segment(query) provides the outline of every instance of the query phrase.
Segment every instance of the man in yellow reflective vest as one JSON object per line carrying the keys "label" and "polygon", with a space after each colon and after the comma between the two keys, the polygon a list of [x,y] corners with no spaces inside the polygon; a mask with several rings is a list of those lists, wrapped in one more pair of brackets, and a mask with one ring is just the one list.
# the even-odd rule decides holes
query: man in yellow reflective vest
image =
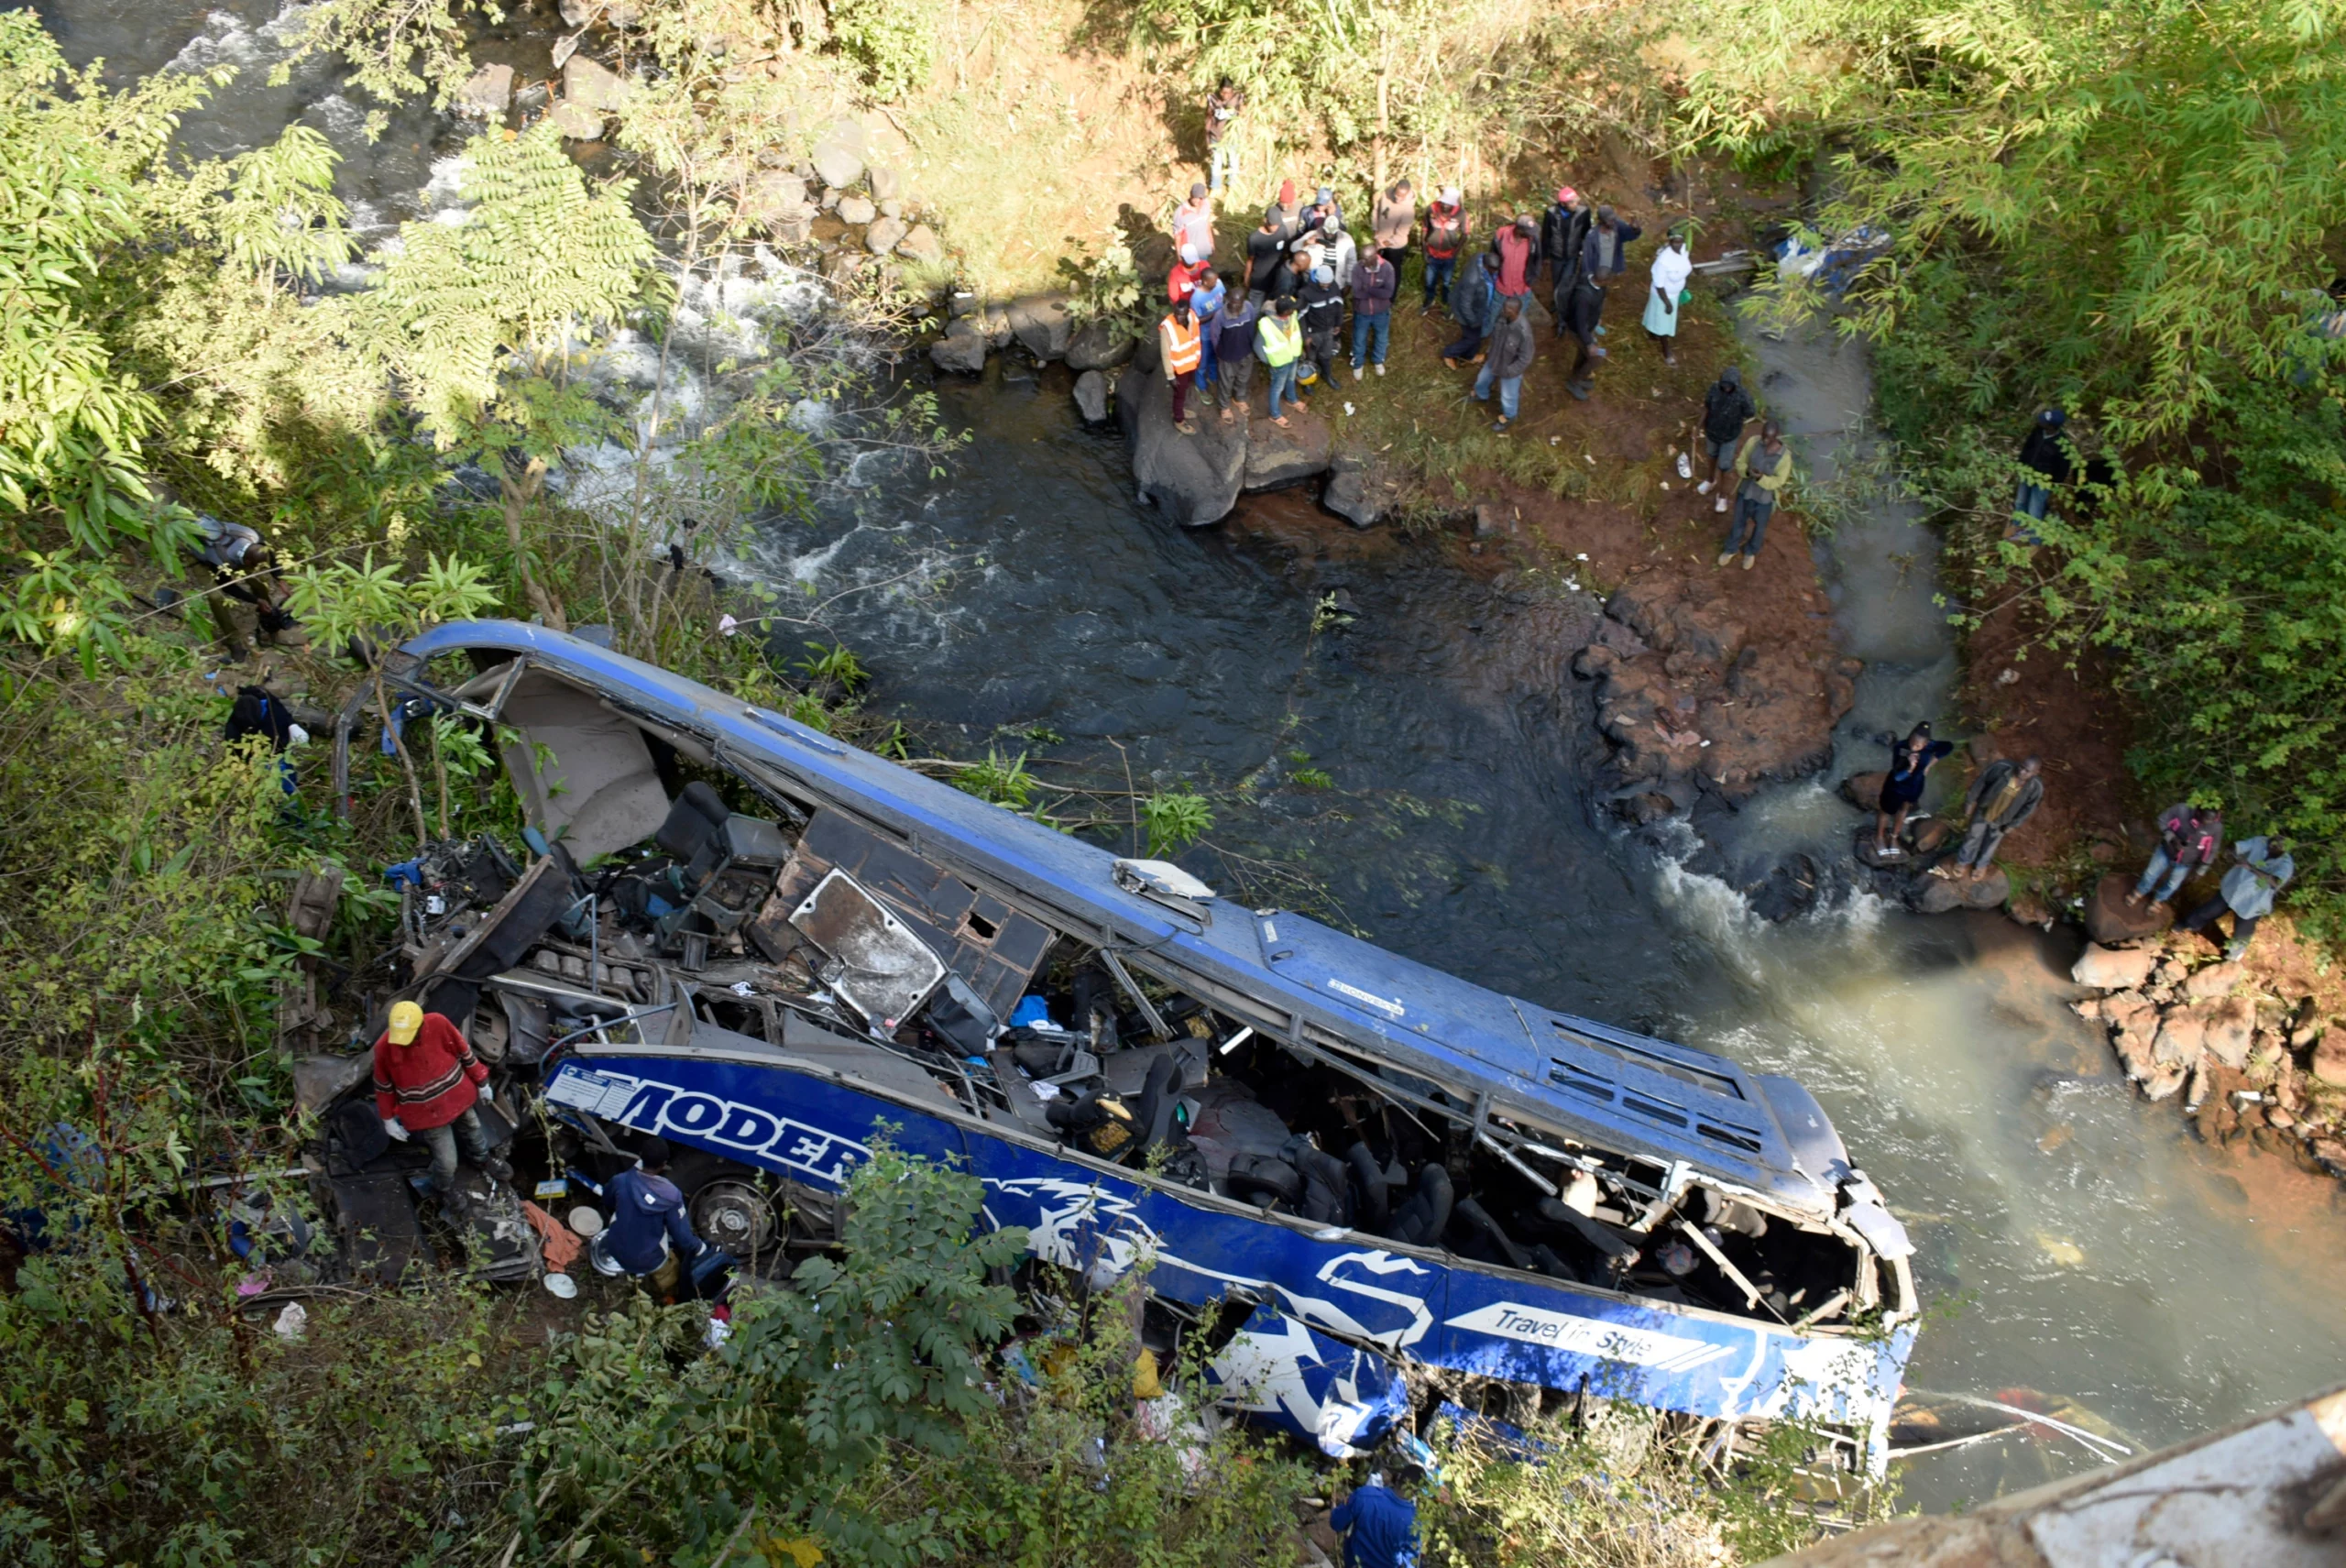
{"label": "man in yellow reflective vest", "polygon": [[1297,367],[1302,352],[1302,331],[1292,297],[1283,296],[1277,300],[1270,314],[1264,316],[1256,334],[1256,352],[1270,370],[1269,411],[1273,422],[1284,428],[1288,423],[1281,411],[1282,394],[1300,411],[1306,407],[1296,391]]}
{"label": "man in yellow reflective vest", "polygon": [[1186,298],[1175,304],[1171,313],[1160,322],[1158,328],[1161,362],[1171,389],[1171,411],[1174,426],[1184,433],[1193,433],[1193,428],[1186,419],[1186,397],[1195,379],[1201,359],[1200,330]]}

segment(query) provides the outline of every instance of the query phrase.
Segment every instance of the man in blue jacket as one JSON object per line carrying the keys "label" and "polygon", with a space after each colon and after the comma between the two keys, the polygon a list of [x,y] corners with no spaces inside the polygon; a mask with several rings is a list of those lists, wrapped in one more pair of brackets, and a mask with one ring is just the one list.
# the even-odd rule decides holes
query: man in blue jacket
{"label": "man in blue jacket", "polygon": [[1487,249],[1460,270],[1452,286],[1451,311],[1462,327],[1462,336],[1442,350],[1442,357],[1446,367],[1456,370],[1460,360],[1470,357],[1480,363],[1484,341],[1496,325],[1498,258]]}
{"label": "man in blue jacket", "polygon": [[707,1245],[692,1230],[680,1190],[664,1174],[672,1155],[666,1140],[655,1136],[645,1140],[639,1154],[639,1168],[623,1171],[608,1182],[608,1198],[613,1214],[608,1226],[592,1239],[591,1256],[597,1270],[606,1276],[648,1277],[659,1269],[672,1250],[681,1265],[688,1265],[704,1252]]}
{"label": "man in blue jacket", "polygon": [[1330,1517],[1330,1527],[1343,1538],[1344,1568],[1417,1568],[1420,1552],[1415,1503],[1387,1488],[1381,1473],[1372,1473],[1368,1481],[1336,1507]]}

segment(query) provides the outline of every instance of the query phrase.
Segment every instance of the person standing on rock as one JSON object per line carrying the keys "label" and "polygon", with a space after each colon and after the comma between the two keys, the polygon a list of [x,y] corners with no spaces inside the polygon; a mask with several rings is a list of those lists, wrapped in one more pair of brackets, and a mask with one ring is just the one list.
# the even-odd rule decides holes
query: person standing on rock
{"label": "person standing on rock", "polygon": [[1530,323],[1525,313],[1526,300],[1522,295],[1505,298],[1500,307],[1500,322],[1491,342],[1488,357],[1477,378],[1473,395],[1477,401],[1487,401],[1494,385],[1498,390],[1500,415],[1493,428],[1503,433],[1508,430],[1518,414],[1522,379],[1533,362],[1536,345]]}
{"label": "person standing on rock", "polygon": [[1223,190],[1235,173],[1234,150],[1228,139],[1238,114],[1244,107],[1244,93],[1225,75],[1206,102],[1204,116],[1210,181],[1212,191]]}
{"label": "person standing on rock", "polygon": [[1664,364],[1675,366],[1674,341],[1679,328],[1681,298],[1693,268],[1683,232],[1673,230],[1651,263],[1649,292],[1642,324],[1649,334],[1661,348]]}
{"label": "person standing on rock", "polygon": [[1377,376],[1384,377],[1390,337],[1391,311],[1398,287],[1398,267],[1380,247],[1357,264],[1351,289],[1354,312],[1351,362],[1356,382],[1366,375],[1365,364],[1373,364]]}
{"label": "person standing on rock", "polygon": [[1315,269],[1298,295],[1299,312],[1303,327],[1308,364],[1306,373],[1299,375],[1299,385],[1309,385],[1325,378],[1332,381],[1344,308],[1343,293],[1336,284],[1332,269],[1324,265]]}
{"label": "person standing on rock", "polygon": [[1793,460],[1776,421],[1764,422],[1760,433],[1745,443],[1735,459],[1735,471],[1740,479],[1734,517],[1716,565],[1725,568],[1740,551],[1743,569],[1753,569],[1774,508],[1792,473]]}
{"label": "person standing on rock", "polygon": [[1172,236],[1177,247],[1195,250],[1201,260],[1210,258],[1214,249],[1213,214],[1208,188],[1204,183],[1192,183],[1189,200],[1177,208],[1172,222]]}
{"label": "person standing on rock", "polygon": [[1221,275],[1209,271],[1194,289],[1189,302],[1198,326],[1200,355],[1195,383],[1200,394],[1210,404],[1215,401],[1219,383],[1217,338],[1221,315],[1229,295]]}
{"label": "person standing on rock", "polygon": [[1734,463],[1745,425],[1759,411],[1743,385],[1739,367],[1730,365],[1722,371],[1718,379],[1705,393],[1702,433],[1711,466],[1711,476],[1697,486],[1697,494],[1707,494],[1717,488],[1714,512],[1724,514],[1729,508],[1728,488],[1720,481]]}
{"label": "person standing on rock", "polygon": [[1930,722],[1918,722],[1902,741],[1884,733],[1879,740],[1892,746],[1891,766],[1880,790],[1874,837],[1876,859],[1886,861],[1902,860],[1906,852],[1900,843],[1909,814],[1922,797],[1930,768],[1953,750],[1952,742],[1933,740]]}
{"label": "person standing on rock", "polygon": [[1479,254],[1453,285],[1450,302],[1452,313],[1461,325],[1461,336],[1443,349],[1441,356],[1445,367],[1455,370],[1463,358],[1481,363],[1483,343],[1498,320],[1497,286],[1499,263],[1496,255],[1487,250]]}
{"label": "person standing on rock", "polygon": [[1286,429],[1288,422],[1281,411],[1282,392],[1299,411],[1308,408],[1296,390],[1297,367],[1302,353],[1302,332],[1292,298],[1281,297],[1277,301],[1271,314],[1261,319],[1256,336],[1256,353],[1269,369],[1269,413],[1273,423]]}
{"label": "person standing on rock", "polygon": [[2234,917],[2232,936],[2222,955],[2228,960],[2240,959],[2251,944],[2260,920],[2271,913],[2277,894],[2294,877],[2294,861],[2283,839],[2259,836],[2234,845],[2235,864],[2226,872],[2218,894],[2199,905],[2177,923],[2182,929],[2203,931],[2229,910]]}
{"label": "person standing on rock", "polygon": [[1238,292],[1235,274],[1225,275],[1225,286],[1231,296],[1219,313],[1215,332],[1214,352],[1222,390],[1221,420],[1230,422],[1235,410],[1246,409],[1258,335],[1259,309],[1253,297]]}
{"label": "person standing on rock", "polygon": [[1282,233],[1279,209],[1276,205],[1266,208],[1261,226],[1246,237],[1247,268],[1246,294],[1257,306],[1278,291],[1285,269],[1285,238]]}
{"label": "person standing on rock", "polygon": [[1193,433],[1193,428],[1186,419],[1186,396],[1195,380],[1201,356],[1199,327],[1187,300],[1182,301],[1159,323],[1158,333],[1161,364],[1171,389],[1170,408],[1173,426],[1183,433]]}
{"label": "person standing on rock", "polygon": [[1468,223],[1463,208],[1463,195],[1458,186],[1443,187],[1430,205],[1425,223],[1421,310],[1430,311],[1437,296],[1447,299],[1458,258],[1469,238]]}
{"label": "person standing on rock", "polygon": [[2140,907],[2147,898],[2156,905],[2168,905],[2185,883],[2197,871],[2214,864],[2222,840],[2222,822],[2220,811],[2185,801],[2169,807],[2157,821],[2161,839],[2128,900],[2128,907]]}
{"label": "person standing on rock", "polygon": [[1966,883],[1976,883],[1986,875],[2004,838],[2030,817],[2042,803],[2041,759],[2032,754],[2017,764],[2001,759],[1984,768],[1967,792],[1963,822],[1967,833],[1950,869],[1946,864],[1932,868],[1933,875]]}
{"label": "person standing on rock", "polygon": [[1554,202],[1543,217],[1540,235],[1540,255],[1549,274],[1555,337],[1562,338],[1568,331],[1566,324],[1572,296],[1579,280],[1581,260],[1592,218],[1587,203],[1573,187],[1566,185],[1556,190]]}
{"label": "person standing on rock", "polygon": [[1513,299],[1528,303],[1539,258],[1538,225],[1528,212],[1495,233],[1490,249],[1498,258],[1498,292],[1502,301]]}
{"label": "person standing on rock", "polygon": [[1413,183],[1405,177],[1390,186],[1374,206],[1372,214],[1373,242],[1376,249],[1398,274],[1402,268],[1416,223],[1416,208]]}

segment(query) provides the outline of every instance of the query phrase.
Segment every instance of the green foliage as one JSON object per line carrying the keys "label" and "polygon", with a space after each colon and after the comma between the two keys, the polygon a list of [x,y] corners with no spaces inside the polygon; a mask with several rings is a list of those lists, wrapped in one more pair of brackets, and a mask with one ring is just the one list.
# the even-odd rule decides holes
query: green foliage
{"label": "green foliage", "polygon": [[882,102],[894,102],[926,82],[934,68],[937,50],[935,8],[930,0],[830,0],[829,10],[833,42],[840,53],[855,63],[873,95]]}
{"label": "green foliage", "polygon": [[833,686],[844,695],[852,695],[858,687],[869,680],[869,673],[851,650],[842,645],[828,645],[811,641],[806,644],[809,656],[798,662],[797,667],[811,685]]}
{"label": "green foliage", "polygon": [[1161,857],[1177,854],[1196,841],[1213,827],[1214,816],[1211,804],[1203,795],[1185,790],[1154,792],[1140,803],[1141,824],[1146,828],[1149,856]]}
{"label": "green foliage", "polygon": [[1036,782],[1027,771],[1025,751],[1005,763],[999,750],[990,747],[987,759],[960,769],[952,780],[957,787],[978,797],[1014,811],[1024,812],[1030,807]]}
{"label": "green foliage", "polygon": [[[345,58],[356,84],[387,104],[406,101],[429,91],[436,106],[444,107],[473,68],[466,51],[466,15],[477,15],[492,26],[504,21],[503,8],[487,0],[321,0],[301,14],[294,60],[313,52],[335,52]],[[379,135],[384,125],[379,114],[369,120],[369,140]],[[278,69],[280,82],[290,75],[291,60]]]}
{"label": "green foliage", "polygon": [[378,566],[371,550],[359,565],[343,561],[307,567],[293,577],[291,604],[294,613],[323,645],[339,648],[354,637],[371,638],[394,645],[435,623],[477,618],[496,605],[496,594],[485,584],[480,568],[459,561],[430,556],[425,569],[410,581],[396,561]]}
{"label": "green foliage", "polygon": [[671,1381],[664,1369],[688,1344],[686,1310],[590,1320],[586,1333],[560,1347],[565,1366],[543,1388],[542,1417],[511,1496],[525,1558],[630,1565],[687,1554],[693,1562],[754,1527],[763,1534],[813,1532],[850,1561],[915,1562],[938,1533],[933,1513],[850,1506],[852,1490],[885,1459],[895,1464],[962,1452],[967,1422],[988,1408],[983,1357],[1010,1330],[1016,1298],[987,1276],[1022,1255],[1025,1232],[977,1230],[983,1197],[975,1177],[898,1154],[882,1138],[849,1183],[844,1260],[817,1257],[800,1266],[789,1288],[745,1294],[723,1350]]}

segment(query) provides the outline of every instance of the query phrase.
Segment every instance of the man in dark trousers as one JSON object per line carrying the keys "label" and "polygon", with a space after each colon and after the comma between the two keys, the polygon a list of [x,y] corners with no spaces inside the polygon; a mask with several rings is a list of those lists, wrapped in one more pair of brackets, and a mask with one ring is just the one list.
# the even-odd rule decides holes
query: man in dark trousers
{"label": "man in dark trousers", "polygon": [[1305,384],[1325,378],[1332,385],[1332,367],[1338,354],[1337,345],[1343,316],[1343,297],[1331,267],[1322,265],[1314,269],[1297,295],[1305,342],[1305,357],[1311,374],[1299,378]]}
{"label": "man in dark trousers", "polygon": [[1608,351],[1595,340],[1604,332],[1600,323],[1606,291],[1584,273],[1578,279],[1566,305],[1564,323],[1578,346],[1575,361],[1566,379],[1566,390],[1578,400],[1586,400],[1593,395],[1595,368],[1608,357]]}
{"label": "man in dark trousers", "polygon": [[2030,755],[2018,763],[2001,759],[1981,771],[1967,793],[1963,823],[1967,834],[1952,864],[1932,867],[1933,875],[1959,882],[1977,882],[1986,875],[2005,836],[2026,821],[2040,806],[2044,796],[2040,758]]}
{"label": "man in dark trousers", "polygon": [[1266,209],[1262,225],[1246,238],[1247,267],[1246,295],[1258,305],[1280,290],[1285,266],[1287,239],[1279,209],[1274,205]]}
{"label": "man in dark trousers", "polygon": [[389,1135],[399,1143],[421,1136],[431,1154],[430,1179],[444,1209],[461,1214],[466,1203],[455,1183],[460,1145],[465,1159],[500,1182],[511,1179],[510,1167],[491,1153],[475,1105],[492,1103],[487,1067],[476,1058],[465,1036],[446,1016],[425,1013],[415,1002],[395,1003],[373,1050],[373,1085],[378,1113]]}
{"label": "man in dark trousers", "polygon": [[[1626,270],[1628,247],[1641,236],[1641,227],[1619,221],[1612,206],[1599,206],[1584,235],[1581,255],[1580,280],[1597,289],[1597,312],[1601,315],[1610,280]],[[1601,324],[1595,330],[1599,336],[1603,332]]]}
{"label": "man in dark trousers", "polygon": [[2066,441],[2066,411],[2051,406],[2040,411],[2019,454],[2019,461],[2027,473],[2020,479],[2007,539],[2032,545],[2042,542],[2033,525],[2043,521],[2055,486],[2065,486],[2073,480],[2075,468]]}
{"label": "man in dark trousers", "polygon": [[1461,336],[1441,351],[1445,367],[1455,370],[1462,359],[1481,359],[1484,341],[1498,322],[1497,289],[1499,260],[1495,253],[1485,249],[1460,272],[1451,290],[1450,309],[1461,328]]}
{"label": "man in dark trousers", "polygon": [[1354,315],[1351,361],[1356,382],[1366,375],[1365,365],[1373,365],[1376,375],[1384,376],[1390,338],[1391,312],[1398,286],[1398,267],[1379,249],[1371,249],[1357,260],[1352,281]]}
{"label": "man in dark trousers", "polygon": [[672,1156],[666,1140],[655,1136],[645,1139],[640,1148],[638,1168],[622,1171],[608,1183],[607,1199],[612,1212],[609,1223],[593,1238],[589,1255],[597,1272],[609,1277],[626,1275],[641,1278],[656,1273],[673,1254],[680,1266],[688,1266],[707,1251],[707,1244],[693,1232],[682,1192],[665,1174]]}
{"label": "man in dark trousers", "polygon": [[1344,1568],[1417,1568],[1421,1551],[1415,1503],[1387,1486],[1383,1473],[1372,1473],[1366,1484],[1352,1492],[1331,1512],[1330,1528],[1343,1537]]}
{"label": "man in dark trousers", "polygon": [[1702,431],[1705,455],[1710,459],[1711,474],[1697,486],[1697,494],[1707,494],[1717,488],[1714,510],[1722,514],[1729,510],[1731,488],[1721,482],[1735,462],[1746,423],[1758,413],[1755,402],[1742,384],[1739,367],[1729,365],[1705,394]]}
{"label": "man in dark trousers", "polygon": [[1522,379],[1535,356],[1535,341],[1522,296],[1507,296],[1502,298],[1499,323],[1492,335],[1486,362],[1478,375],[1473,396],[1477,400],[1486,400],[1496,386],[1501,412],[1493,428],[1503,433],[1510,429],[1518,414]]}
{"label": "man in dark trousers", "polygon": [[1582,257],[1592,218],[1588,203],[1571,186],[1562,186],[1555,192],[1556,200],[1544,214],[1540,235],[1540,256],[1549,274],[1555,337],[1562,338],[1568,331],[1566,321],[1573,291],[1578,280]]}

